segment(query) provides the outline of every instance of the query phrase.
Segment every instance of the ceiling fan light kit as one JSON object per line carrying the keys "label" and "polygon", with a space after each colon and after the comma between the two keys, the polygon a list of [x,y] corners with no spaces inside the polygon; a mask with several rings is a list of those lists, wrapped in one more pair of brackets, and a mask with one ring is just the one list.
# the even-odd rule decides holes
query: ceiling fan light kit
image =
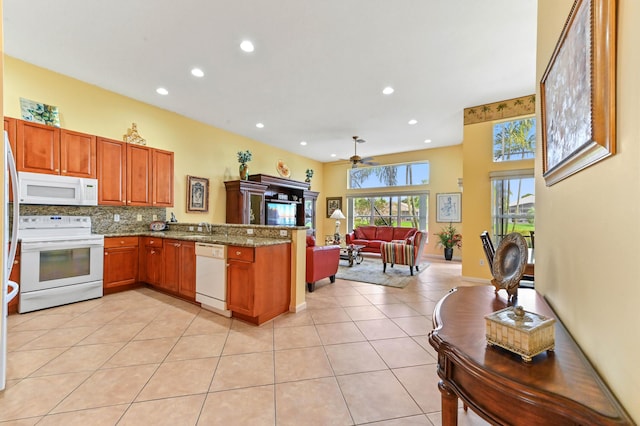
{"label": "ceiling fan light kit", "polygon": [[374,157],[360,157],[357,153],[357,144],[366,142],[367,141],[357,136],[352,136],[354,143],[354,155],[349,158],[349,160],[352,164],[352,168],[357,168],[357,164],[370,165],[378,165],[378,163],[372,161]]}

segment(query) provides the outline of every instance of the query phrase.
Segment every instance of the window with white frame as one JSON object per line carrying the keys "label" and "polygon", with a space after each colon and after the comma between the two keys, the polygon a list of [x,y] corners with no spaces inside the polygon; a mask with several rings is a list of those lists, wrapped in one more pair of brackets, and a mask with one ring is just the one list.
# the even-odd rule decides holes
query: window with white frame
{"label": "window with white frame", "polygon": [[528,241],[529,246],[533,247],[535,224],[535,186],[533,170],[514,170],[490,173],[492,193],[492,231],[494,242],[497,246],[503,237],[512,232],[520,232]]}
{"label": "window with white frame", "polygon": [[367,194],[347,197],[348,229],[351,230],[362,225],[393,226],[398,227],[414,227],[421,230],[427,230],[428,198],[428,193],[400,193],[378,194]]}
{"label": "window with white frame", "polygon": [[495,123],[493,129],[493,161],[497,162],[512,161],[535,158],[536,121],[533,117]]}
{"label": "window with white frame", "polygon": [[428,160],[421,162],[417,162],[396,164],[375,166],[365,166],[349,169],[348,174],[348,189],[363,188],[375,188],[405,186],[425,185],[429,183],[429,176],[430,170]]}

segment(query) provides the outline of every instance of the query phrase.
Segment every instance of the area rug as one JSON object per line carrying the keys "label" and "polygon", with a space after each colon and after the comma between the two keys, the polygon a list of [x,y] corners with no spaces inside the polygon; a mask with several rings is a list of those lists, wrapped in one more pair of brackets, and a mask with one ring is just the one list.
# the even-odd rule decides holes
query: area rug
{"label": "area rug", "polygon": [[396,265],[392,268],[390,264],[387,264],[386,272],[383,273],[383,266],[380,258],[371,258],[365,257],[361,264],[355,264],[350,268],[345,260],[341,260],[336,278],[354,281],[363,282],[399,288],[404,288],[410,283],[412,279],[424,271],[429,266],[429,262],[420,262],[419,271],[414,270],[414,276],[410,275],[409,267],[406,265]]}

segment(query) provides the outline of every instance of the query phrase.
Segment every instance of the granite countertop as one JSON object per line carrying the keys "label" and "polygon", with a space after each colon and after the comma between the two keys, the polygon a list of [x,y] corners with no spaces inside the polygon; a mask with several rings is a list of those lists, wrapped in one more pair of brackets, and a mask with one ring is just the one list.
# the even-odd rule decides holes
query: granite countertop
{"label": "granite countertop", "polygon": [[278,238],[250,237],[245,236],[218,234],[205,234],[193,232],[173,231],[145,231],[143,232],[137,232],[115,233],[104,234],[104,238],[113,237],[138,236],[143,236],[191,241],[206,243],[238,246],[251,247],[256,247],[283,244],[290,243],[290,239]]}

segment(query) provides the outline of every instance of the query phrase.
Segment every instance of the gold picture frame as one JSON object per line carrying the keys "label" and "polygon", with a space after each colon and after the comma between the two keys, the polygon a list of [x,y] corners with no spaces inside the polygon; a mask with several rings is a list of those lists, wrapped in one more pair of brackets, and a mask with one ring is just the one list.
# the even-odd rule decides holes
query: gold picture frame
{"label": "gold picture frame", "polygon": [[616,149],[616,0],[575,0],[570,13],[540,84],[541,99],[543,176],[548,187],[614,154]]}
{"label": "gold picture frame", "polygon": [[187,176],[187,212],[194,213],[204,213],[208,212],[209,200],[209,179],[200,177],[191,176]]}

